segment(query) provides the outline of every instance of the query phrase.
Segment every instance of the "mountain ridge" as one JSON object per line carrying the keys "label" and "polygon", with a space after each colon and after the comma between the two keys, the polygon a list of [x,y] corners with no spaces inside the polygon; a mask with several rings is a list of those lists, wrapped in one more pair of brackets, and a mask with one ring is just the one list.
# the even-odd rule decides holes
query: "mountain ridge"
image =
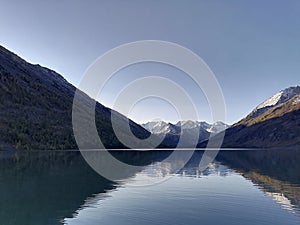
{"label": "mountain ridge", "polygon": [[225,122],[218,121],[212,124],[210,124],[205,121],[204,121],[182,120],[184,121],[178,121],[177,123],[173,123],[162,121],[152,121],[145,123],[141,124],[141,126],[142,126],[150,132],[156,134],[163,133],[167,133],[168,130],[164,130],[167,129],[164,127],[170,127],[170,126],[179,128],[184,129],[188,129],[201,128],[205,130],[210,133],[214,134],[223,130],[229,127],[230,126],[224,123]]}
{"label": "mountain ridge", "polygon": [[[72,121],[72,109],[74,94],[77,89],[62,76],[54,71],[38,64],[30,64],[23,59],[0,45],[0,149],[76,149],[77,145],[73,134]],[[245,117],[228,128],[221,122],[214,125],[201,121],[180,121],[176,124],[161,122],[156,124],[155,130],[151,130],[155,125],[154,121],[150,126],[137,124],[119,113],[102,105],[81,92],[85,99],[95,102],[95,119],[98,133],[103,143],[106,148],[128,148],[118,140],[114,133],[111,122],[112,113],[116,116],[122,135],[130,140],[131,136],[125,132],[128,120],[132,133],[141,139],[146,139],[150,134],[149,130],[159,136],[165,134],[165,139],[159,147],[176,147],[181,136],[184,136],[181,147],[189,147],[189,143],[198,132],[198,147],[204,147],[207,142],[208,137],[212,136],[212,140],[219,138],[223,135],[218,135],[219,127],[226,127],[224,141],[222,147],[259,147],[300,146],[300,86],[285,88],[267,99],[256,107]],[[146,146],[135,140],[131,141],[137,148]]]}
{"label": "mountain ridge", "polygon": [[235,126],[241,124],[253,124],[252,120],[257,121],[258,119],[256,118],[258,118],[264,114],[268,113],[268,111],[279,107],[286,103],[290,100],[297,96],[299,96],[300,92],[300,86],[293,86],[282,90],[278,92],[260,104],[253,110],[244,118],[238,122],[232,125]]}
{"label": "mountain ridge", "polygon": [[[231,148],[237,148],[241,147],[246,148],[266,148],[287,147],[300,146],[300,87],[298,86],[287,88],[277,93],[263,102],[268,102],[269,99],[277,99],[274,104],[266,105],[261,104],[252,111],[245,117],[224,131],[225,134],[222,147]],[[278,94],[279,93],[283,94],[284,90],[296,90],[293,94],[286,97],[281,101],[279,101]],[[198,147],[205,147],[208,141],[204,141],[199,143]],[[221,136],[216,135],[213,139],[218,140]],[[258,108],[264,110],[259,113],[256,113]]]}

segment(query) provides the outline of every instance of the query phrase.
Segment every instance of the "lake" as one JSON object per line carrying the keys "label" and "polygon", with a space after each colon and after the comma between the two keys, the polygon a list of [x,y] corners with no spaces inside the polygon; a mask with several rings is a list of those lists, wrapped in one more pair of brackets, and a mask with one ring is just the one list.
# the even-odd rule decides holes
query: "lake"
{"label": "lake", "polygon": [[289,225],[300,225],[300,150],[281,149],[279,150],[233,150],[221,151],[213,162],[203,171],[199,169],[199,163],[203,154],[203,150],[194,152],[191,159],[179,170],[172,169],[184,162],[183,158],[190,151],[182,151],[174,158],[167,160],[172,151],[115,151],[111,154],[120,161],[138,165],[137,170],[121,171],[118,181],[111,181],[97,174],[85,161],[79,151],[48,151],[0,152],[0,225],[7,225],[46,225],[60,224],[77,225],[112,224],[116,225],[149,224],[191,225],[195,224],[252,225]]}

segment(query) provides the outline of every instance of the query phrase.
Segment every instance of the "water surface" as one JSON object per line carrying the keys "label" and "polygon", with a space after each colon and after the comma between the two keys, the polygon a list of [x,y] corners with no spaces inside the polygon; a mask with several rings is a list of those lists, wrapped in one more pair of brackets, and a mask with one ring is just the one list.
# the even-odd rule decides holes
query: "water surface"
{"label": "water surface", "polygon": [[[167,151],[133,152],[114,152],[113,155],[124,162],[137,164],[141,166],[137,171],[124,171],[119,182],[112,182],[100,176],[89,167],[79,152],[63,152],[59,151],[47,152],[1,152],[0,175],[0,224],[52,224],[123,224],[182,224],[186,225],[201,224],[257,224],[287,225],[300,224],[300,170],[299,166],[300,152],[296,150],[282,150],[230,151],[222,151],[206,170],[200,171],[198,166],[203,152],[197,151],[186,165],[180,171],[173,171],[174,166],[182,162],[180,155],[176,158],[171,160],[164,160],[171,153]],[[182,150],[182,155],[187,153]]]}

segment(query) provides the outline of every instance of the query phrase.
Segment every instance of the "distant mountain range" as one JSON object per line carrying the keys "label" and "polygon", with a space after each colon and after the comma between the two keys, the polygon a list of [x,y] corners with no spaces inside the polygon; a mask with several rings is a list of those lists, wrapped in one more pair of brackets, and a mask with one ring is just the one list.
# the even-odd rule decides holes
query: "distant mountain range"
{"label": "distant mountain range", "polygon": [[209,139],[210,135],[214,135],[224,130],[230,126],[220,121],[213,124],[210,124],[204,121],[201,122],[189,120],[185,121],[180,121],[175,124],[169,123],[162,121],[152,121],[141,125],[152,133],[159,136],[165,136],[164,144],[170,146],[176,146],[178,142],[180,137],[182,138],[181,142],[181,147],[193,147],[191,144],[192,140],[196,140],[196,136],[195,138],[194,135],[198,135],[198,140],[195,144],[204,140]]}
{"label": "distant mountain range", "polygon": [[[242,147],[266,148],[271,147],[287,147],[300,146],[300,86],[287,88],[277,93],[259,105],[243,119],[233,125],[225,131],[225,136],[222,147],[231,147],[235,148]],[[199,147],[203,147],[206,145],[207,141],[198,144]],[[220,135],[215,135],[213,139],[220,138]]]}
{"label": "distant mountain range", "polygon": [[157,134],[180,134],[181,129],[182,130],[189,130],[200,129],[201,131],[205,131],[208,134],[213,133],[211,134],[215,134],[228,128],[230,126],[220,121],[217,122],[213,124],[210,124],[204,121],[201,122],[197,121],[187,120],[185,121],[180,121],[175,124],[169,123],[167,123],[163,121],[153,121],[142,124],[141,125],[146,129],[152,133]]}
{"label": "distant mountain range", "polygon": [[[54,71],[39,65],[30,64],[0,45],[0,149],[77,149],[72,126],[72,110],[73,100],[76,88],[65,80],[62,76]],[[197,139],[198,147],[205,147],[209,136],[212,141],[221,138],[220,132],[226,132],[222,147],[231,147],[235,148],[246,147],[277,147],[300,146],[300,86],[286,88],[279,92],[259,105],[243,119],[229,127],[220,121],[214,124],[195,121],[182,121],[174,124],[156,121],[141,125],[129,120],[131,131],[142,140],[154,133],[157,137],[166,136],[159,147],[176,147],[180,138],[181,147],[189,147],[191,140]],[[127,148],[118,139],[113,130],[111,122],[111,114],[116,115],[118,127],[122,134],[126,138],[137,148],[144,148],[148,146],[132,138],[126,131],[128,118],[96,102],[95,113],[95,118],[98,134],[106,148]],[[89,101],[95,101],[83,93],[80,94]],[[91,149],[95,146],[91,143]]]}

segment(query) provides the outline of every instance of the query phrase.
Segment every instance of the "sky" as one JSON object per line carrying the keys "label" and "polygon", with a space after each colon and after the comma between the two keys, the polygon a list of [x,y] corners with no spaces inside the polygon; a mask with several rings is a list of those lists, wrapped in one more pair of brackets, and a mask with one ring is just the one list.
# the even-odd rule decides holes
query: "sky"
{"label": "sky", "polygon": [[[87,68],[100,56],[111,49],[125,43],[142,40],[162,40],[176,43],[191,50],[203,59],[215,75],[220,85],[225,99],[227,114],[225,122],[231,124],[241,119],[260,103],[282,89],[300,84],[300,1],[296,0],[279,1],[265,0],[252,1],[238,0],[181,1],[171,0],[155,0],[97,1],[89,0],[85,1],[63,0],[46,1],[30,0],[26,1],[0,0],[0,44],[12,51],[31,63],[43,65],[56,71],[65,77],[73,85],[78,86]],[[98,100],[106,106],[114,107],[114,99],[122,88],[132,81],[145,76],[161,76],[172,80],[187,90],[199,111],[199,120],[212,121],[211,113],[205,96],[183,72],[169,66],[155,63],[144,63],[131,66],[117,73],[107,84],[103,93],[98,96]],[[175,123],[179,118],[174,107],[168,101],[155,98],[147,98],[135,104],[128,115],[133,120],[140,123],[156,119],[161,119]],[[122,105],[118,109],[122,112]]]}

